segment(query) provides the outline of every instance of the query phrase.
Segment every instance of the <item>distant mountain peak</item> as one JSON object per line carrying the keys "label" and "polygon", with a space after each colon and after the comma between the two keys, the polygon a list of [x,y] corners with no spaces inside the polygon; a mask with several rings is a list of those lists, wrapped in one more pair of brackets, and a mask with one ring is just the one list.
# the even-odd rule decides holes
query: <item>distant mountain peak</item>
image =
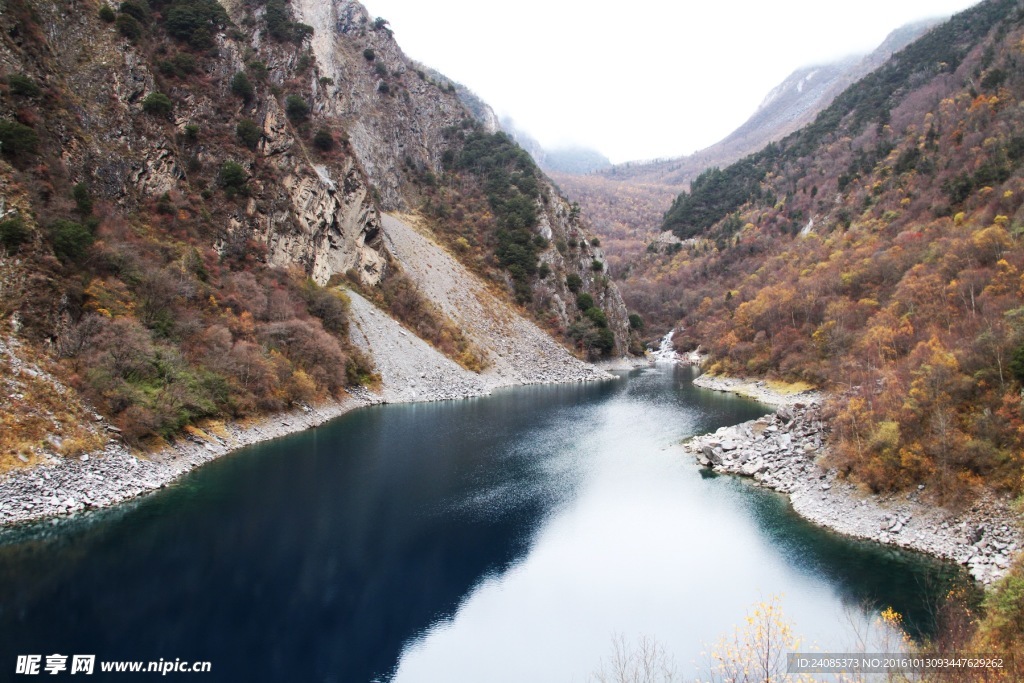
{"label": "distant mountain peak", "polygon": [[769,91],[750,118],[721,141],[687,156],[643,162],[630,162],[599,171],[603,176],[620,181],[633,181],[683,187],[708,167],[726,165],[760,149],[770,142],[777,141],[808,123],[846,88],[884,64],[893,54],[912,42],[944,19],[931,18],[910,23],[892,31],[876,49],[865,55],[851,55],[830,63],[810,65],[798,68],[780,83]]}
{"label": "distant mountain peak", "polygon": [[611,161],[598,151],[581,145],[567,145],[551,148],[546,148],[530,134],[517,126],[513,119],[507,116],[500,120],[502,129],[512,136],[521,147],[526,150],[540,167],[548,172],[572,174],[586,174],[612,167]]}

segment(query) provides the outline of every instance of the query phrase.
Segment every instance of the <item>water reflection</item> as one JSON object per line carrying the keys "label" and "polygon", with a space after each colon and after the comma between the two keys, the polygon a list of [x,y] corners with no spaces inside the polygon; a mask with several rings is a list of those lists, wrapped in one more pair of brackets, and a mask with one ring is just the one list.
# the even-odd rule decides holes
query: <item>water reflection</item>
{"label": "water reflection", "polygon": [[887,603],[920,599],[893,574],[925,575],[935,567],[913,556],[895,554],[905,566],[890,567],[883,551],[837,539],[798,522],[778,499],[727,477],[705,479],[677,444],[683,437],[762,414],[756,404],[691,387],[688,372],[657,369],[612,383],[514,389],[493,397],[449,403],[378,407],[353,413],[324,428],[264,445],[213,463],[167,491],[87,521],[8,536],[0,555],[0,666],[22,653],[81,652],[111,659],[209,659],[218,680],[399,681],[582,680],[606,653],[611,631],[658,634],[684,663],[763,595],[784,592],[786,609],[810,634],[832,637],[844,602],[871,596]]}
{"label": "water reflection", "polygon": [[833,650],[851,649],[857,637],[871,628],[860,604],[894,604],[918,624],[927,616],[926,598],[935,594],[944,569],[919,557],[837,537],[798,519],[781,497],[729,477],[706,478],[676,446],[680,438],[739,418],[734,411],[752,408],[734,398],[697,391],[681,376],[667,393],[661,370],[638,373],[617,395],[593,408],[584,431],[572,442],[545,455],[546,462],[576,484],[535,533],[527,555],[505,574],[489,576],[464,600],[455,616],[440,622],[408,644],[394,677],[396,681],[447,680],[583,680],[608,653],[613,633],[655,635],[694,674],[703,646],[733,628],[753,604],[772,595],[782,595],[785,611],[808,641]]}

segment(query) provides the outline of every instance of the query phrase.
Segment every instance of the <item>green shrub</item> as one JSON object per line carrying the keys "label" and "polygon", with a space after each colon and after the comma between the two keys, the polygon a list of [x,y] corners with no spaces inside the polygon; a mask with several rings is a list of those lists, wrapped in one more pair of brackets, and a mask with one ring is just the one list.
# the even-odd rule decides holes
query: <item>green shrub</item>
{"label": "green shrub", "polygon": [[1019,570],[1016,569],[998,583],[985,597],[984,604],[986,615],[983,629],[1001,643],[1011,643],[1024,632],[1024,579]]}
{"label": "green shrub", "polygon": [[590,244],[595,247],[599,247],[601,244],[599,237],[595,237],[590,240]]}
{"label": "green shrub", "polygon": [[313,28],[305,24],[294,22],[288,7],[283,0],[267,0],[265,7],[265,19],[268,33],[273,39],[284,42],[292,42],[299,44],[309,35],[313,33]]}
{"label": "green shrub", "polygon": [[143,100],[143,108],[146,113],[161,118],[167,118],[171,113],[173,109],[173,103],[167,95],[159,92],[152,92]]}
{"label": "green shrub", "polygon": [[299,123],[307,121],[310,109],[309,104],[301,97],[297,95],[289,95],[286,99],[285,108],[287,117],[294,123]]}
{"label": "green shrub", "polygon": [[613,350],[615,343],[614,333],[608,327],[603,327],[598,330],[597,340],[594,346],[602,355],[607,355]]}
{"label": "green shrub", "polygon": [[596,272],[602,271],[604,268],[604,264],[600,261],[593,258],[591,266],[592,270]]}
{"label": "green shrub", "polygon": [[375,58],[375,51],[371,48],[367,48],[363,50],[363,57],[368,61],[373,61]]}
{"label": "green shrub", "polygon": [[631,313],[628,317],[630,328],[634,330],[641,331],[646,327],[642,318],[639,314],[635,313]]}
{"label": "green shrub", "polygon": [[133,17],[126,14],[118,14],[116,20],[116,26],[121,35],[128,39],[129,41],[134,42],[142,35],[142,25]]}
{"label": "green shrub", "polygon": [[252,77],[259,81],[262,81],[266,79],[268,73],[268,69],[265,63],[259,60],[250,60],[246,65],[247,70],[251,73]]}
{"label": "green shrub", "polygon": [[603,328],[608,326],[606,314],[601,309],[595,306],[592,306],[584,311],[584,315],[594,323],[598,327]]}
{"label": "green shrub", "polygon": [[579,292],[583,284],[582,278],[577,273],[570,273],[566,278],[566,287],[574,294]]}
{"label": "green shrub", "polygon": [[98,13],[99,18],[103,21],[107,23],[111,23],[115,21],[116,17],[115,13],[108,5],[104,4],[101,7]]}
{"label": "green shrub", "polygon": [[88,187],[85,183],[77,183],[72,190],[72,196],[76,203],[77,212],[83,217],[90,215],[93,211],[94,206],[92,197]]}
{"label": "green shrub", "polygon": [[286,41],[291,39],[291,18],[288,9],[283,0],[269,0],[266,4],[265,17],[268,32],[271,37],[280,41]]}
{"label": "green shrub", "polygon": [[69,220],[59,219],[50,226],[50,237],[54,253],[63,262],[81,262],[85,257],[94,240],[92,232],[80,223]]}
{"label": "green shrub", "polygon": [[182,52],[175,55],[172,60],[179,76],[194,74],[198,69],[197,61],[194,55]]}
{"label": "green shrub", "polygon": [[538,220],[536,203],[539,192],[539,171],[529,155],[504,133],[487,134],[477,129],[466,136],[462,150],[452,163],[456,170],[466,170],[480,178],[497,223],[497,244],[494,255],[511,276],[517,297],[523,303],[531,299],[530,279],[537,273],[537,261],[541,245],[534,240],[533,228]]}
{"label": "green shrub", "polygon": [[213,35],[229,23],[229,19],[225,10],[216,0],[177,0],[167,12],[165,24],[169,35],[196,48],[205,48],[213,45]]}
{"label": "green shrub", "polygon": [[17,158],[29,154],[34,154],[38,148],[39,138],[33,129],[17,122],[9,121],[0,121],[0,153],[13,158]]}
{"label": "green shrub", "polygon": [[12,94],[25,97],[38,97],[41,93],[40,89],[33,79],[23,74],[11,74],[7,79],[10,90]]}
{"label": "green shrub", "polygon": [[1024,344],[1022,344],[1012,353],[1009,365],[1009,370],[1018,381],[1024,384]]}
{"label": "green shrub", "polygon": [[577,296],[576,302],[577,308],[581,311],[585,311],[595,306],[595,302],[592,296],[587,293],[582,293]]}
{"label": "green shrub", "polygon": [[613,332],[608,327],[598,327],[589,318],[585,318],[572,324],[567,331],[567,335],[573,340],[592,357],[596,356],[605,355],[613,349],[615,341]]}
{"label": "green shrub", "polygon": [[173,215],[176,213],[176,209],[168,192],[164,192],[158,200],[156,206],[156,213],[163,215]]}
{"label": "green shrub", "polygon": [[348,334],[348,301],[347,296],[337,290],[322,288],[310,279],[302,288],[302,295],[306,300],[308,313],[320,319],[325,330],[342,337]]}
{"label": "green shrub", "polygon": [[262,132],[257,124],[249,119],[244,119],[236,125],[236,134],[239,140],[243,145],[251,150],[255,150],[260,142],[262,136]]}
{"label": "green shrub", "polygon": [[196,72],[197,68],[197,63],[196,59],[193,55],[186,53],[179,53],[169,60],[161,60],[158,65],[161,72],[168,76],[183,78]]}
{"label": "green shrub", "polygon": [[157,67],[162,74],[169,77],[176,77],[178,74],[174,64],[171,60],[165,60],[167,59],[157,61]]}
{"label": "green shrub", "polygon": [[146,0],[126,0],[119,6],[119,11],[124,15],[132,17],[141,25],[146,25],[150,24],[152,13]]}
{"label": "green shrub", "polygon": [[225,191],[228,196],[232,196],[245,193],[248,177],[244,168],[239,164],[232,161],[228,161],[223,164],[219,172],[218,181],[220,185]]}
{"label": "green shrub", "polygon": [[376,381],[379,382],[380,378],[374,371],[375,369],[371,359],[356,348],[353,348],[346,366],[346,380],[349,385],[357,386],[362,385],[369,385]]}
{"label": "green shrub", "polygon": [[315,148],[324,152],[329,152],[335,147],[335,140],[331,133],[327,129],[321,128],[316,133],[313,138],[312,142]]}
{"label": "green shrub", "polygon": [[247,102],[251,100],[255,93],[254,88],[246,73],[241,71],[234,74],[231,80],[230,86],[232,93],[240,97]]}
{"label": "green shrub", "polygon": [[0,246],[6,253],[14,253],[18,251],[21,245],[29,241],[31,236],[30,232],[20,217],[15,217],[0,221]]}

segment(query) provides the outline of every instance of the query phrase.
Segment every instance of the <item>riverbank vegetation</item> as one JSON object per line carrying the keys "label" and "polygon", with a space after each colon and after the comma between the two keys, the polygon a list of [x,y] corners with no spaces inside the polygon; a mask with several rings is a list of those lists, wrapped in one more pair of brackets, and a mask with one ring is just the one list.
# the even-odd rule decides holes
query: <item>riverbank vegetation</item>
{"label": "riverbank vegetation", "polygon": [[834,464],[875,491],[892,491],[924,483],[940,502],[956,503],[984,485],[1018,494],[1024,491],[1024,278],[1024,107],[1024,11],[1007,0],[982,3],[932,31],[873,74],[845,92],[807,128],[731,167],[709,171],[676,201],[663,226],[688,239],[677,253],[648,253],[640,278],[625,283],[628,302],[656,325],[678,324],[677,349],[688,350],[700,345],[711,354],[711,371],[803,381],[832,390],[839,398],[831,404]]}

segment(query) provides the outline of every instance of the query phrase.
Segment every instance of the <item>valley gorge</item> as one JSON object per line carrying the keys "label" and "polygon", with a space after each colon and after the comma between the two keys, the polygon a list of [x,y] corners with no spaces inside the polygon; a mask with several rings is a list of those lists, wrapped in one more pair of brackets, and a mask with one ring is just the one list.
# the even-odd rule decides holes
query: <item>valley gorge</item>
{"label": "valley gorge", "polygon": [[[0,567],[13,580],[0,597],[0,619],[21,648],[44,648],[54,604],[48,585],[82,611],[55,618],[56,632],[109,658],[179,655],[153,646],[161,641],[244,671],[215,680],[286,680],[289,660],[310,680],[566,680],[603,662],[610,632],[657,627],[684,656],[697,657],[696,636],[712,637],[764,594],[793,590],[796,620],[837,643],[856,633],[905,637],[901,652],[930,647],[1008,653],[1007,681],[1020,672],[1021,496],[1024,419],[1023,232],[1024,7],[1014,0],[987,0],[951,19],[908,26],[862,62],[794,74],[736,134],[687,167],[614,169],[586,177],[541,170],[480,97],[402,52],[388,23],[352,0],[127,0],[118,4],[0,0]],[[121,595],[160,594],[150,615],[117,610],[93,633],[77,619]],[[267,630],[250,629],[258,656],[223,634],[264,608]],[[599,163],[594,155],[565,153],[549,164]],[[516,647],[537,655],[545,669],[530,669]],[[946,616],[966,623],[951,645]],[[896,605],[903,626],[876,620]],[[499,665],[464,656],[478,646]],[[702,632],[692,618],[702,610],[712,617]]]}

